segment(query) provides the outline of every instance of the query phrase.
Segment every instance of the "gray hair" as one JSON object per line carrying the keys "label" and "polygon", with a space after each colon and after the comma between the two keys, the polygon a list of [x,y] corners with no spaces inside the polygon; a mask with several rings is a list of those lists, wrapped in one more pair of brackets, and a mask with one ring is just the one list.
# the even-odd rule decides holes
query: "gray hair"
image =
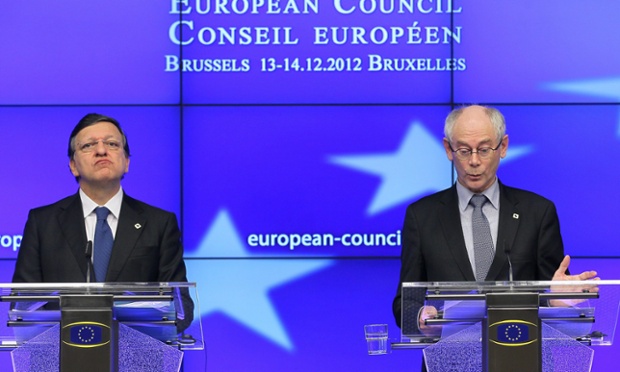
{"label": "gray hair", "polygon": [[[502,113],[498,110],[492,107],[482,106],[486,114],[490,120],[497,137],[498,142],[502,140],[506,132],[506,126],[505,119]],[[458,119],[466,108],[470,107],[472,106],[464,106],[452,110],[445,120],[444,133],[445,137],[450,141],[452,140],[452,136],[455,124]]]}

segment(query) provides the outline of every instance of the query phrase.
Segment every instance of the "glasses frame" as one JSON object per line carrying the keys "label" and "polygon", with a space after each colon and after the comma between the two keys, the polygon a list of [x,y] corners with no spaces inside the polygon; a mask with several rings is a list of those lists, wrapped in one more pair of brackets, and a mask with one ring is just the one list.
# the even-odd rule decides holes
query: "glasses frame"
{"label": "glasses frame", "polygon": [[[471,158],[473,154],[477,154],[479,158],[483,159],[487,159],[490,155],[499,149],[503,141],[500,141],[498,145],[494,148],[489,146],[490,147],[480,147],[475,150],[463,147],[455,149],[452,148],[451,143],[448,142],[450,150],[454,153],[457,158],[461,160],[467,160]],[[486,153],[480,153],[481,150],[490,150]],[[462,151],[466,150],[468,154],[464,155]]]}

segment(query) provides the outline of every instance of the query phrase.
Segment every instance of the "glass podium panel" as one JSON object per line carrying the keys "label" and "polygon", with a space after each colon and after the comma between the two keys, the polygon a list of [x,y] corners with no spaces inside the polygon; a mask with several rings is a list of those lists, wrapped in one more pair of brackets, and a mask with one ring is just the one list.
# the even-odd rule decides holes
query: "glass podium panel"
{"label": "glass podium panel", "polygon": [[[503,293],[510,297],[522,293],[536,293],[539,298],[539,317],[543,323],[587,345],[609,345],[613,343],[620,305],[620,280],[601,280],[594,282],[590,281],[488,282],[432,282],[402,283],[402,322],[400,343],[423,344],[431,344],[438,341],[444,335],[448,336],[470,325],[482,321],[486,313],[486,296],[492,293]],[[421,331],[418,322],[419,313],[422,306],[431,306],[437,310],[437,317],[428,320],[424,323],[437,331]],[[558,334],[554,333],[544,337],[552,338]]]}
{"label": "glass podium panel", "polygon": [[[92,350],[104,345],[108,348],[102,357],[122,370],[161,371],[179,371],[184,350],[204,350],[204,339],[200,315],[200,306],[195,283],[8,283],[0,285],[1,310],[7,310],[8,321],[0,326],[0,350],[11,351],[14,371],[41,371],[43,367],[58,371],[65,354],[65,361],[77,357],[89,361],[88,354],[78,354],[84,350]],[[90,320],[89,313],[102,314],[104,321]],[[82,314],[89,318],[82,321]]]}
{"label": "glass podium panel", "polygon": [[[121,323],[119,326],[118,371],[127,371],[156,372],[167,371],[179,371],[183,358],[183,353],[180,349],[173,347]],[[56,372],[60,370],[59,353],[60,326],[57,324],[48,328],[22,345],[11,351],[12,362],[14,371]],[[85,367],[85,371],[91,368]]]}
{"label": "glass podium panel", "polygon": [[391,344],[392,350],[402,349],[423,348],[425,362],[428,372],[459,371],[497,371],[516,370],[549,371],[566,370],[587,372],[591,369],[594,353],[592,346],[610,346],[614,340],[620,305],[620,281],[614,280],[594,281],[474,282],[403,283],[401,306],[402,311],[400,340]]}
{"label": "glass podium panel", "polygon": [[[423,351],[427,370],[435,372],[451,371],[468,372],[479,372],[483,370],[482,364],[483,360],[481,336],[482,330],[480,322],[466,328],[427,347]],[[550,326],[543,324],[542,331],[543,336],[542,349],[542,365],[543,371],[556,371],[589,372],[592,365],[595,350],[561,333]]]}

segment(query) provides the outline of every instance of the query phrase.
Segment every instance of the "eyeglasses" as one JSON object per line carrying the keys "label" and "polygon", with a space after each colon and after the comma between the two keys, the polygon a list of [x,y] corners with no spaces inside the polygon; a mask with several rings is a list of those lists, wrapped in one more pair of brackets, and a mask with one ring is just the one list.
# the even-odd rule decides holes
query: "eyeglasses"
{"label": "eyeglasses", "polygon": [[78,148],[81,152],[86,153],[90,153],[96,150],[99,143],[101,142],[107,150],[112,151],[119,151],[122,147],[121,141],[113,140],[98,140],[82,144],[78,144]]}
{"label": "eyeglasses", "polygon": [[470,158],[474,153],[478,155],[479,158],[484,159],[490,157],[493,152],[498,150],[502,143],[501,141],[495,148],[489,147],[485,147],[477,148],[475,151],[471,149],[467,148],[459,148],[455,150],[452,148],[451,144],[449,144],[451,151],[456,154],[457,158],[461,160],[466,160]]}

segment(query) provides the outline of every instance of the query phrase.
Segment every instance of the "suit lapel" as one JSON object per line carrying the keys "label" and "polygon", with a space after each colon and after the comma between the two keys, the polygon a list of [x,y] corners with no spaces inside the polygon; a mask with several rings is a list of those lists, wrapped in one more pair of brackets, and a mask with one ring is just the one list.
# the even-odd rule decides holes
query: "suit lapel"
{"label": "suit lapel", "polygon": [[81,201],[79,194],[75,194],[72,198],[68,198],[66,204],[60,206],[61,210],[58,216],[58,220],[59,228],[62,233],[80,268],[86,279],[86,271],[87,263],[85,254],[86,244],[87,243],[83,210]]}
{"label": "suit lapel", "polygon": [[146,216],[142,213],[142,209],[136,204],[132,198],[124,195],[119,218],[114,244],[106,278],[106,281],[116,281],[123,269],[124,265],[127,261],[136,245],[137,241],[145,227],[146,223]]}
{"label": "suit lapel", "polygon": [[475,276],[472,269],[467,252],[463,235],[458,204],[458,196],[456,190],[456,186],[453,186],[445,195],[442,201],[444,205],[440,215],[440,219],[444,233],[445,238],[448,243],[448,248],[464,278],[467,281],[475,281]]}
{"label": "suit lapel", "polygon": [[512,248],[519,225],[519,215],[518,202],[510,192],[510,189],[500,183],[500,204],[498,232],[496,252],[494,260],[489,270],[487,277],[490,280],[507,280],[507,277],[499,277],[506,272],[503,267],[508,267],[508,263],[505,251]]}

